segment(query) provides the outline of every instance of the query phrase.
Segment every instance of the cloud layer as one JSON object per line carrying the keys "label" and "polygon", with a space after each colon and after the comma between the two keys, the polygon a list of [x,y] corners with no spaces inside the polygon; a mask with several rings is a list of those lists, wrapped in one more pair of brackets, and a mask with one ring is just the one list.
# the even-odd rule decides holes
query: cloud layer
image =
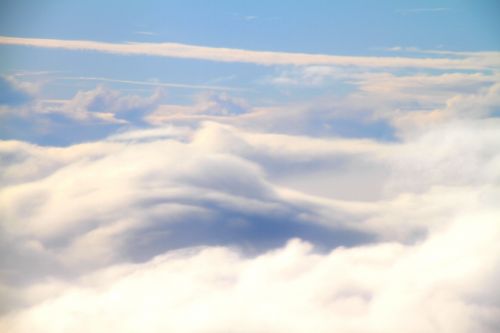
{"label": "cloud layer", "polygon": [[[2,141],[0,152],[4,164],[0,200],[4,254],[2,292],[8,302],[0,325],[5,332],[60,331],[142,331],[217,332],[225,330],[299,332],[312,328],[319,332],[397,332],[403,330],[414,332],[493,332],[498,328],[499,296],[494,285],[500,271],[498,210],[500,157],[495,143],[500,141],[497,118],[482,118],[473,122],[460,120],[427,130],[400,143],[382,143],[371,140],[320,138],[254,132],[212,122],[197,128],[168,127],[122,133],[101,141],[62,148],[42,147],[14,141]],[[341,198],[347,192],[373,191],[363,201]],[[321,192],[329,186],[337,187],[329,192]]]}

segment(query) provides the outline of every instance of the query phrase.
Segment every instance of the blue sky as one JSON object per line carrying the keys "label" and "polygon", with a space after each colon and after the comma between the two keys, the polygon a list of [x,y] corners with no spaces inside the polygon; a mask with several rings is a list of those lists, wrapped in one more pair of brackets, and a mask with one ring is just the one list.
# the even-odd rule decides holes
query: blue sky
{"label": "blue sky", "polygon": [[[381,47],[402,46],[414,46],[427,49],[441,47],[453,50],[475,50],[496,49],[499,43],[494,32],[499,23],[495,18],[498,10],[497,1],[420,1],[416,3],[405,1],[385,1],[381,2],[355,1],[344,2],[316,1],[309,3],[298,1],[290,1],[284,4],[280,1],[252,2],[217,1],[208,5],[203,1],[149,1],[139,2],[107,1],[105,5],[98,1],[75,2],[59,1],[17,1],[4,4],[1,27],[2,34],[24,37],[101,40],[106,41],[147,40],[157,40],[224,47],[321,53],[365,54]],[[139,32],[149,32],[157,35],[136,34]],[[351,38],[344,38],[347,31]]]}
{"label": "blue sky", "polygon": [[0,6],[0,266],[0,332],[179,332],[183,333],[244,332],[442,333],[499,332],[500,297],[497,286],[500,258],[500,43],[499,1],[44,1],[6,0]]}
{"label": "blue sky", "polygon": [[[114,43],[177,43],[210,47],[261,51],[351,56],[375,56],[424,58],[442,58],[447,56],[436,53],[423,53],[417,50],[450,51],[458,52],[495,51],[499,47],[497,35],[498,23],[495,18],[499,6],[495,1],[466,2],[462,1],[420,2],[416,5],[408,2],[385,2],[375,3],[363,1],[306,3],[299,1],[291,1],[284,4],[280,1],[246,3],[227,1],[218,1],[213,3],[176,1],[116,2],[110,1],[105,4],[95,1],[78,2],[58,1],[17,1],[4,3],[0,26],[0,36],[22,38],[68,40],[83,40]],[[102,52],[38,48],[1,43],[2,60],[0,71],[5,75],[18,75],[21,80],[38,82],[37,97],[41,99],[70,99],[80,90],[91,89],[98,84],[104,84],[108,87],[145,96],[159,88],[153,82],[193,87],[166,87],[169,91],[162,103],[188,105],[208,86],[216,90],[228,88],[233,96],[251,101],[250,106],[257,107],[302,102],[332,96],[342,96],[357,89],[348,79],[331,76],[320,85],[303,86],[272,83],[275,77],[298,70],[292,65],[272,66],[246,63],[188,59],[139,55],[119,56]],[[65,144],[86,138],[80,137],[67,141],[46,132],[38,136],[22,137],[42,143]],[[397,76],[414,70],[430,74],[439,68],[410,67],[393,71]],[[92,132],[104,135],[109,132],[101,127]],[[369,136],[377,135],[378,130],[370,131],[369,127],[365,134]],[[388,138],[394,135],[384,130],[380,136]],[[10,130],[4,138],[10,136],[21,138]]]}
{"label": "blue sky", "polygon": [[[197,45],[258,50],[348,55],[379,55],[392,54],[385,49],[397,46],[436,50],[471,51],[497,50],[500,45],[496,34],[499,24],[495,17],[499,9],[496,1],[437,1],[419,2],[417,6],[408,2],[373,2],[361,1],[339,2],[321,1],[313,3],[272,1],[247,3],[228,1],[217,1],[208,5],[201,1],[153,1],[137,2],[109,1],[104,5],[98,1],[73,2],[63,1],[16,1],[3,4],[0,34],[7,36],[35,38],[76,39],[117,42],[174,42]],[[249,86],[262,69],[251,66],[232,66],[227,64],[205,63],[143,57],[122,57],[62,51],[35,50],[2,45],[3,60],[1,66],[2,72],[29,70],[34,71],[61,71],[77,76],[101,76],[134,80],[155,79],[197,84],[235,75],[231,85]]]}

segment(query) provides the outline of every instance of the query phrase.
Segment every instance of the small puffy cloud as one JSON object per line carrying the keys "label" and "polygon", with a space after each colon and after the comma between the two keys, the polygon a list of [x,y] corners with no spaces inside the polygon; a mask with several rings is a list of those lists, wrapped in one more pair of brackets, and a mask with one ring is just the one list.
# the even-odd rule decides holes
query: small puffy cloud
{"label": "small puffy cloud", "polygon": [[161,125],[167,123],[174,122],[189,125],[195,124],[206,120],[223,121],[230,122],[234,120],[230,118],[237,118],[243,116],[252,112],[252,107],[243,99],[231,96],[227,93],[213,92],[205,92],[194,97],[193,105],[163,105],[159,107],[154,111],[148,114],[144,119],[149,123],[155,125]]}
{"label": "small puffy cloud", "polygon": [[53,120],[51,116],[56,115],[60,115],[72,120],[82,122],[123,123],[127,123],[129,119],[135,121],[139,121],[146,113],[150,112],[159,106],[164,94],[162,90],[158,90],[151,95],[146,97],[137,95],[125,94],[117,90],[114,90],[101,85],[92,90],[84,91],[78,91],[70,100],[58,99],[53,99],[47,100],[38,98],[32,100],[26,91],[14,88],[10,81],[2,79],[2,101],[9,106],[19,106],[29,101],[34,101],[29,107],[24,107],[21,112],[13,108],[7,110],[8,115],[12,117],[18,117],[29,118],[36,117],[41,118],[45,117],[48,121]]}
{"label": "small puffy cloud", "polygon": [[229,96],[227,93],[206,93],[199,96],[197,100],[196,107],[197,111],[204,114],[211,115],[220,115],[222,116],[239,115],[249,111],[250,107],[244,100]]}
{"label": "small puffy cloud", "polygon": [[320,85],[325,84],[327,79],[345,77],[345,70],[340,68],[329,66],[306,66],[302,67],[295,67],[280,70],[277,75],[268,78],[266,82],[280,86],[311,86],[316,87]]}
{"label": "small puffy cloud", "polygon": [[29,103],[16,106],[11,106],[0,108],[0,115],[2,119],[0,126],[1,138],[11,138],[45,144],[62,145],[102,138],[116,131],[123,126],[139,126],[144,125],[143,117],[147,114],[158,108],[164,95],[163,90],[157,90],[149,96],[145,96],[125,93],[102,86],[98,86],[94,89],[83,91],[79,91],[70,99],[49,99],[35,98]]}
{"label": "small puffy cloud", "polygon": [[161,90],[156,91],[153,95],[146,97],[124,94],[116,90],[113,90],[101,85],[94,89],[87,91],[79,91],[72,99],[65,101],[58,107],[50,109],[42,109],[41,112],[56,113],[60,113],[70,118],[78,120],[89,121],[94,120],[108,122],[126,123],[127,116],[139,121],[144,115],[144,114],[153,110],[158,106],[163,94]]}

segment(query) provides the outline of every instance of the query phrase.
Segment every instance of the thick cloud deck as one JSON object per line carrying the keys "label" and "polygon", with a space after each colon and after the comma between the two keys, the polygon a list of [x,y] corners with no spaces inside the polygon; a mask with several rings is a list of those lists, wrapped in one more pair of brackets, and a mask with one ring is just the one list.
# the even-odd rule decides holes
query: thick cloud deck
{"label": "thick cloud deck", "polygon": [[[495,119],[484,119],[480,123],[459,123],[453,128],[438,127],[441,135],[475,137],[474,143],[468,142],[466,153],[461,146],[430,140],[436,134],[428,131],[406,142],[384,144],[366,140],[314,139],[296,136],[256,133],[210,122],[195,130],[172,127],[123,133],[103,141],[60,148],[41,147],[13,141],[1,143],[3,189],[0,198],[4,247],[3,296],[6,300],[2,325],[13,332],[54,331],[140,331],[217,332],[241,327],[243,331],[301,332],[312,327],[319,332],[393,332],[400,331],[493,332],[498,323],[498,297],[493,286],[499,271],[499,233],[497,201],[500,157],[493,146],[499,139]],[[333,183],[342,176],[355,178],[370,172],[384,180],[373,188],[370,201],[339,200],[337,195],[357,182],[339,182],[337,191],[320,195],[316,188],[297,183],[295,179],[322,177],[322,184]],[[422,171],[417,163],[432,163],[433,170]],[[463,165],[464,160],[481,166],[481,170]],[[346,174],[344,165],[359,165]],[[435,151],[419,162],[422,152]],[[450,165],[462,165],[460,170],[449,169]],[[291,326],[290,316],[298,319]]]}
{"label": "thick cloud deck", "polygon": [[410,332],[467,332],[471,331],[494,332],[499,323],[498,294],[495,287],[498,276],[499,245],[496,241],[500,235],[496,222],[497,214],[474,215],[453,221],[449,227],[420,244],[411,247],[393,243],[337,249],[325,255],[312,253],[311,245],[295,239],[282,248],[254,258],[244,258],[228,248],[216,247],[187,251],[173,252],[139,265],[121,265],[99,271],[67,285],[55,282],[34,286],[28,292],[31,297],[45,293],[50,295],[49,299],[30,308],[6,316],[3,325],[15,332],[29,332],[43,330],[54,332],[107,332],[112,331],[135,332],[141,331],[214,332],[237,330],[244,332],[303,332],[313,328],[318,332],[340,331],[345,332],[395,332],[403,330]]}

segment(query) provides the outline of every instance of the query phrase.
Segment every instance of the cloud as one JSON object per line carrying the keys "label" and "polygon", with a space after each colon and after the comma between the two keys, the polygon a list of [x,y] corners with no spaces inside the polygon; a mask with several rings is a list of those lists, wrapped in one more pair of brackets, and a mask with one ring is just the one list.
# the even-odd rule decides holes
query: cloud
{"label": "cloud", "polygon": [[[2,298],[9,300],[0,319],[1,329],[14,332],[51,331],[223,331],[243,327],[249,331],[299,332],[312,327],[319,332],[398,332],[404,329],[416,332],[494,332],[498,326],[499,296],[496,292],[500,229],[495,222],[500,214],[496,204],[500,195],[499,183],[498,124],[495,118],[481,116],[473,121],[460,119],[423,130],[396,143],[363,139],[323,138],[261,132],[213,122],[193,127],[171,126],[122,132],[105,140],[59,148],[38,146],[14,141],[0,142],[1,171],[0,214],[2,241]],[[96,91],[74,99],[91,108]],[[363,198],[344,194],[372,192]],[[124,98],[122,105],[137,105]]]}
{"label": "cloud", "polygon": [[149,36],[157,36],[158,34],[159,33],[148,31],[134,31],[134,34]]}
{"label": "cloud", "polygon": [[[355,244],[370,240],[368,233],[327,224],[351,213],[337,204],[329,208],[311,199],[294,196],[272,185],[256,164],[235,154],[224,153],[225,148],[207,140],[217,128],[213,126],[200,131],[190,143],[182,142],[193,134],[185,131],[154,131],[149,135],[143,130],[113,137],[109,141],[58,148],[42,147],[15,142],[3,142],[1,152],[4,163],[0,195],[2,242],[4,246],[2,268],[2,282],[10,289],[18,290],[46,279],[71,279],[99,268],[124,262],[143,262],[167,250],[203,245],[221,245],[237,246],[250,255],[279,246],[291,238],[299,236],[325,248]],[[15,291],[8,299],[7,310],[23,302],[22,295]],[[323,218],[314,211],[318,205],[324,206],[325,212]]]}
{"label": "cloud", "polygon": [[155,108],[159,105],[159,101],[163,96],[162,90],[158,90],[151,96],[146,98],[135,95],[125,95],[118,91],[107,88],[99,85],[96,89],[88,91],[80,91],[70,100],[66,102],[60,110],[61,113],[75,119],[82,120],[93,118],[97,118],[104,121],[123,121],[114,117],[123,114],[144,113]]}
{"label": "cloud", "polygon": [[500,107],[500,100],[498,97],[498,93],[500,86],[497,82],[483,87],[480,86],[474,90],[467,93],[457,94],[449,93],[445,93],[446,98],[438,105],[432,104],[428,109],[420,110],[418,109],[412,112],[403,112],[399,110],[395,112],[386,112],[386,116],[397,129],[400,136],[410,136],[423,131],[427,131],[429,127],[441,126],[447,123],[449,128],[455,125],[458,120],[466,120],[474,124],[479,123],[478,119],[491,118],[492,127],[498,122],[498,118]]}
{"label": "cloud", "polygon": [[60,77],[59,80],[66,80],[87,81],[108,82],[115,83],[119,83],[144,86],[165,87],[173,88],[190,89],[199,89],[215,91],[240,91],[245,90],[240,88],[232,87],[221,86],[207,85],[195,85],[187,84],[171,83],[167,83],[159,81],[144,81],[124,80],[107,78],[99,77]]}
{"label": "cloud", "polygon": [[497,73],[475,72],[411,73],[346,70],[337,67],[323,66],[307,66],[300,68],[290,69],[279,72],[276,77],[277,82],[271,78],[268,82],[292,94],[297,94],[306,91],[317,94],[321,91],[322,95],[305,103],[293,103],[289,105],[270,108],[255,108],[252,120],[248,119],[248,123],[255,123],[255,128],[263,128],[274,131],[322,136],[329,135],[368,137],[393,141],[413,133],[428,130],[428,126],[441,125],[458,119],[475,119],[489,117],[497,117],[500,103],[496,98],[497,94],[499,78]]}
{"label": "cloud", "polygon": [[226,62],[239,62],[263,65],[328,65],[397,68],[415,67],[420,68],[459,69],[485,69],[498,68],[500,64],[497,58],[490,58],[474,57],[470,59],[466,57],[459,59],[437,58],[379,57],[343,56],[319,54],[291,53],[281,52],[261,51],[199,46],[175,43],[115,43],[79,40],[67,40],[11,37],[0,36],[0,44],[7,45],[20,45],[47,48],[55,48],[71,50],[104,52],[113,54],[130,55],[145,55],[165,57],[182,58]]}
{"label": "cloud", "polygon": [[390,98],[384,93],[397,94],[405,92],[407,98],[411,97],[413,100],[435,98],[440,93],[439,97],[443,97],[443,93],[453,94],[466,93],[499,81],[499,77],[496,72],[490,73],[479,71],[466,73],[449,71],[444,73],[401,73],[397,71],[362,71],[355,69],[347,69],[331,66],[305,66],[281,70],[274,76],[268,78],[267,82],[281,87],[292,86],[298,86],[302,89],[309,86],[315,88],[327,86],[335,82],[339,82],[351,85],[353,90],[358,89],[363,91],[377,93],[377,98]]}
{"label": "cloud", "polygon": [[196,107],[200,113],[211,115],[221,115],[225,116],[232,115],[239,115],[247,112],[250,107],[244,100],[236,98],[230,96],[226,93],[206,93],[199,96]]}
{"label": "cloud", "polygon": [[[63,118],[77,124],[108,124],[109,128],[102,127],[99,136],[84,135],[89,138],[101,138],[124,125],[142,126],[146,123],[155,125],[174,124],[187,127],[197,126],[203,121],[215,121],[252,130],[272,131],[282,133],[316,136],[338,135],[336,136],[375,138],[392,141],[430,124],[449,120],[459,115],[469,117],[480,112],[487,116],[493,116],[498,104],[493,97],[498,79],[498,74],[480,72],[462,73],[426,74],[375,72],[365,72],[326,66],[307,66],[282,74],[298,85],[290,93],[297,93],[309,85],[314,89],[323,89],[325,94],[306,103],[292,103],[288,105],[266,106],[252,105],[235,93],[231,95],[225,92],[205,92],[194,96],[190,105],[161,104],[165,99],[157,92],[148,97],[130,95],[101,86],[88,91],[81,91],[70,100],[38,100],[31,109],[12,110],[11,115],[24,116],[24,121],[39,122],[30,133],[35,133],[44,127],[48,133],[64,132],[66,126],[53,126],[62,122]],[[99,110],[86,104],[82,96],[91,97],[109,103]],[[135,111],[123,104],[126,99],[132,104],[132,99],[141,100],[142,106]],[[346,91],[332,94],[331,91],[341,90],[348,86]],[[487,107],[482,107],[487,99],[491,104]],[[63,137],[75,136],[75,130]],[[460,107],[461,102],[469,101],[466,106]],[[448,102],[458,106],[447,107]],[[125,111],[117,112],[121,107]]]}
{"label": "cloud", "polygon": [[315,332],[401,332],[495,332],[499,325],[499,297],[495,283],[498,278],[500,249],[497,241],[500,233],[496,220],[498,212],[484,212],[450,220],[449,227],[434,234],[423,243],[412,245],[389,243],[350,248],[339,248],[324,254],[314,252],[312,245],[299,240],[291,240],[286,246],[253,258],[246,258],[233,249],[225,247],[212,247],[171,252],[140,264],[115,266],[85,276],[69,285],[52,282],[27,291],[25,297],[33,298],[38,294],[39,300],[33,306],[4,316],[2,323],[4,329],[15,333],[39,331],[61,332],[66,331],[78,332],[139,331],[214,332],[238,330],[245,332],[303,332],[313,328]]}
{"label": "cloud", "polygon": [[124,127],[141,126],[145,124],[143,117],[159,107],[165,95],[162,89],[153,90],[149,96],[126,93],[103,86],[98,86],[94,89],[77,91],[71,99],[44,99],[37,96],[28,103],[18,106],[9,106],[0,109],[0,138],[15,139],[52,145],[66,145],[84,141],[101,139],[115,132]]}
{"label": "cloud", "polygon": [[219,121],[224,118],[228,119],[244,115],[248,113],[252,112],[252,108],[244,99],[231,96],[227,93],[213,92],[205,92],[195,96],[192,105],[162,105],[152,112],[145,116],[144,120],[151,124],[160,125],[171,122],[191,124],[198,122],[209,120]]}
{"label": "cloud", "polygon": [[27,103],[31,101],[33,97],[33,89],[29,89],[32,87],[27,87],[26,84],[21,83],[15,80],[11,77],[6,77],[0,76],[0,106],[16,107]]}
{"label": "cloud", "polygon": [[[259,246],[259,238],[253,238],[249,230],[259,235],[261,241],[282,241],[300,229],[303,238],[309,228],[312,241],[323,242],[315,230],[335,234],[337,228],[402,240],[413,237],[416,232],[438,226],[459,201],[464,208],[474,203],[469,193],[478,198],[488,192],[474,187],[498,181],[498,157],[494,149],[498,136],[495,122],[486,120],[476,124],[463,124],[459,127],[442,127],[404,143],[378,143],[370,140],[322,139],[241,131],[232,127],[209,122],[197,130],[168,128],[117,134],[106,141],[57,149],[45,148],[12,142],[3,143],[4,169],[2,176],[7,185],[1,192],[2,221],[18,221],[5,226],[13,237],[25,237],[41,240],[50,248],[75,252],[81,242],[101,238],[116,241],[150,230],[165,234],[163,250],[174,244],[196,245],[203,242],[238,240]],[[366,202],[346,201],[348,192],[372,191]],[[414,218],[405,217],[405,226],[397,226],[405,211],[413,212]],[[330,186],[335,188],[328,193],[317,190]],[[212,233],[219,228],[226,231],[217,236]],[[434,208],[420,211],[420,206]],[[122,252],[118,243],[116,255]],[[436,144],[436,137],[441,137],[440,144]],[[188,230],[198,230],[182,236]],[[483,173],[474,172],[480,167]]]}

